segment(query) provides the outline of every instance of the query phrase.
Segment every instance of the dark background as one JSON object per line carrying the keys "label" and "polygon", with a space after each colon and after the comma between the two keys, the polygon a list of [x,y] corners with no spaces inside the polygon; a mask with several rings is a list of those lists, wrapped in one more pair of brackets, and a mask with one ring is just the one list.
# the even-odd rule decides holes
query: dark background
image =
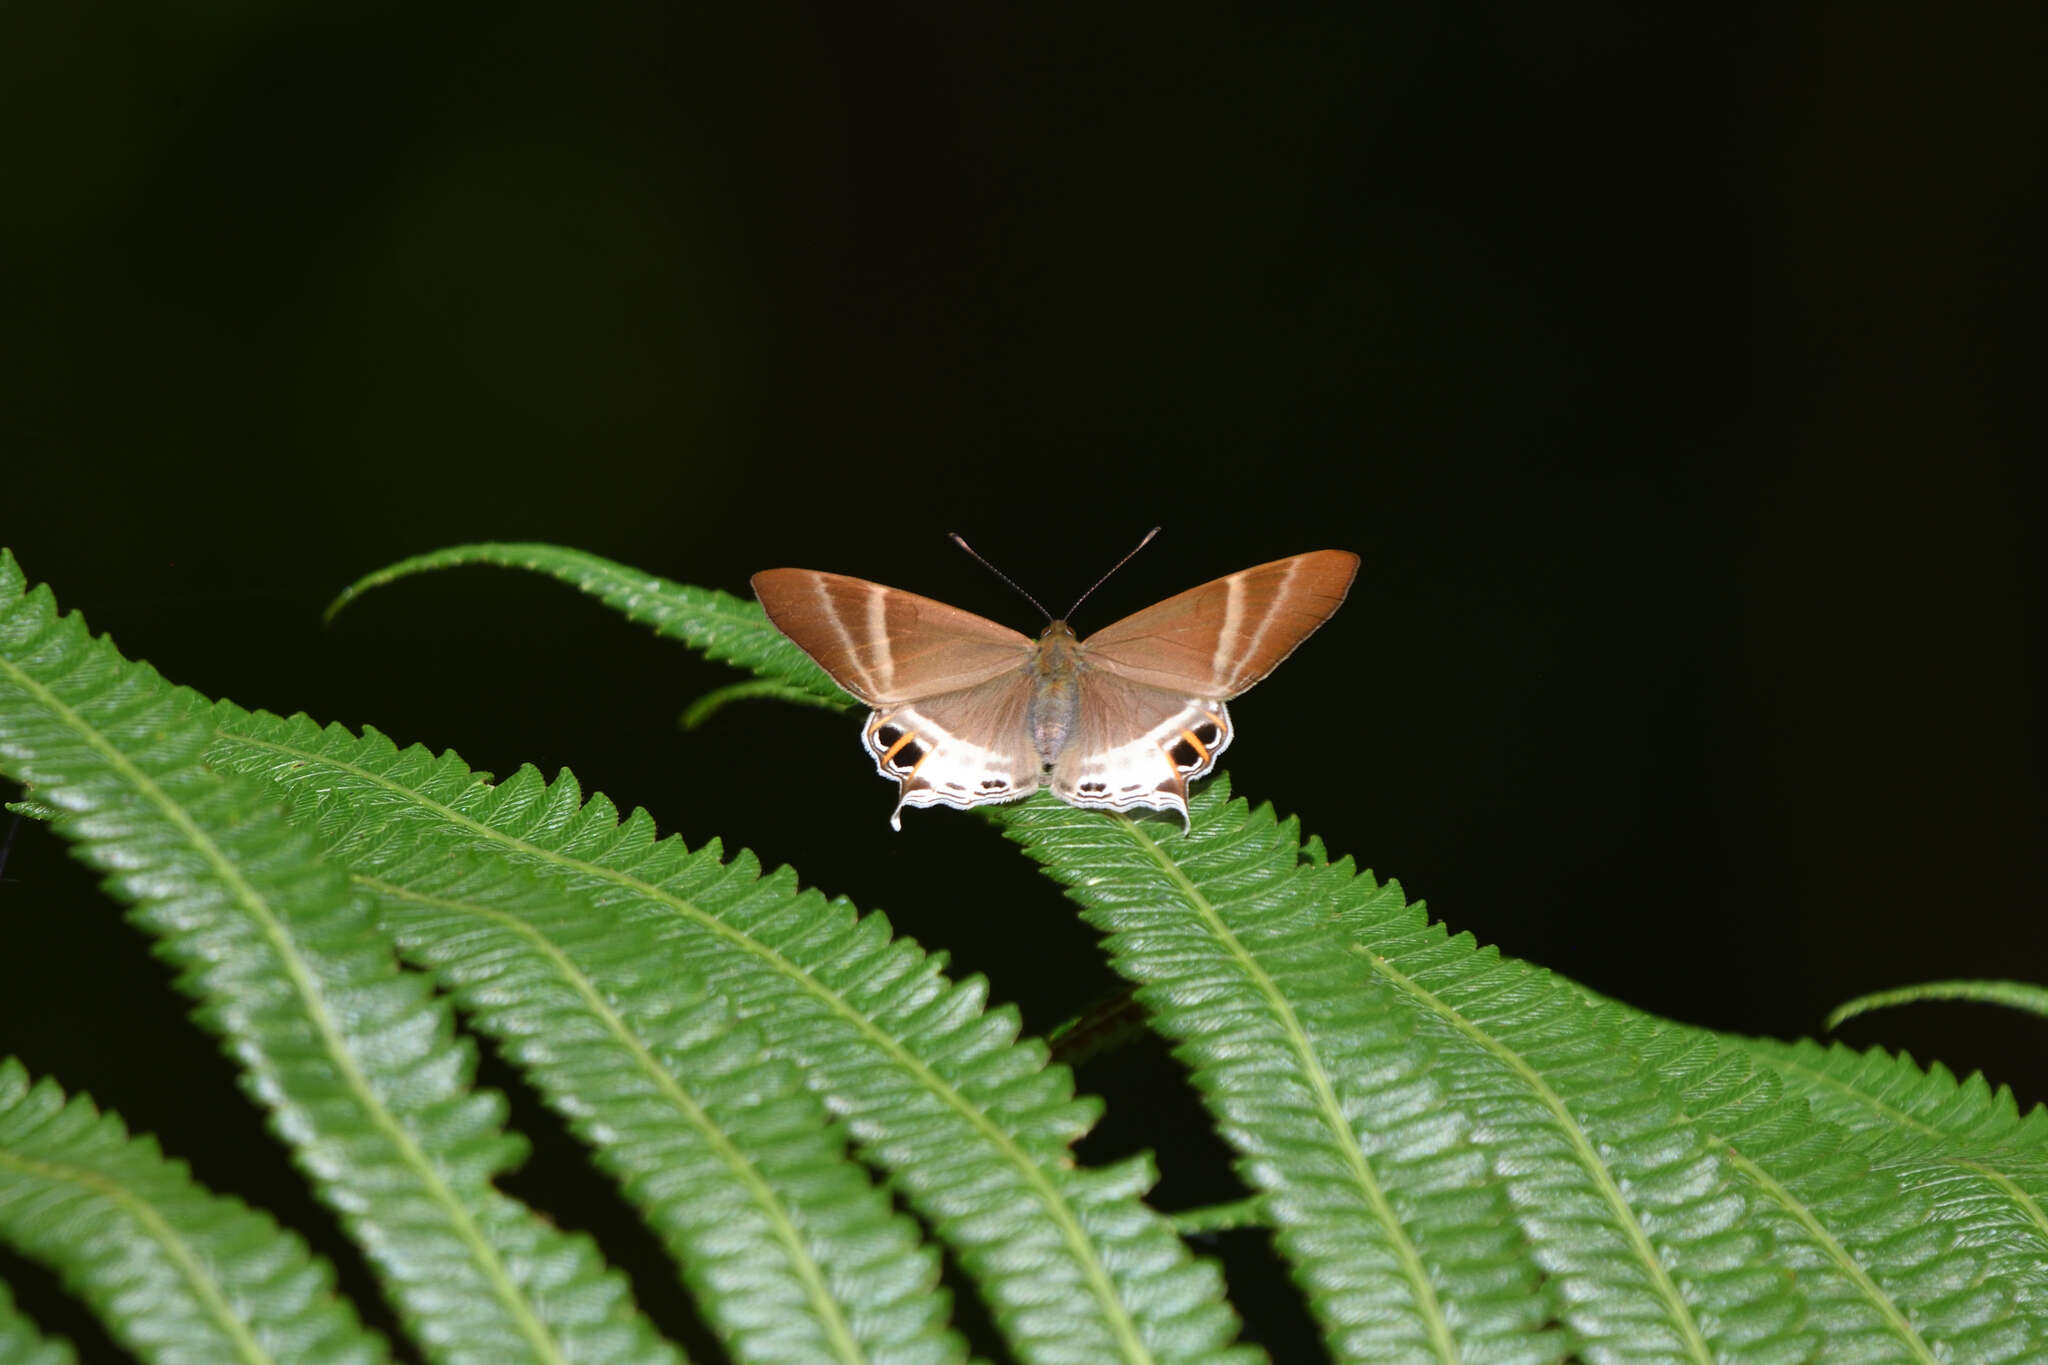
{"label": "dark background", "polygon": [[[1180,588],[1284,553],[1340,545],[1366,561],[1346,609],[1236,713],[1233,782],[1428,902],[1450,925],[1650,1010],[1719,1029],[1797,1036],[1854,993],[1941,976],[2045,979],[2038,444],[2045,20],[2036,4],[1634,6],[1111,6],[1021,16],[961,5],[589,5],[14,7],[0,54],[7,194],[0,420],[0,540],[129,654],[206,693],[456,749],[480,769],[562,768],[697,845],[714,835],[878,909],[1047,1029],[1111,984],[1076,913],[978,818],[910,811],[898,836],[850,718],[755,704],[683,734],[680,708],[729,676],[550,582],[481,568],[386,588],[322,629],[318,610],[349,579],[404,555],[470,539],[544,539],[737,592],[755,569],[791,563],[873,577],[1029,627],[1034,613],[943,539],[954,529],[1052,606],[1064,605],[1156,522],[1166,531],[1081,614],[1082,633]],[[0,886],[0,1047],[159,1134],[208,1181],[317,1223],[161,969],[47,830],[19,829]],[[2048,1097],[2048,1023],[1951,1004],[1880,1014],[1845,1031]],[[1082,1074],[1118,1100],[1090,1155],[1161,1144],[1168,1207],[1220,1192],[1158,1119],[1188,1112],[1169,1067],[1142,1056]]]}

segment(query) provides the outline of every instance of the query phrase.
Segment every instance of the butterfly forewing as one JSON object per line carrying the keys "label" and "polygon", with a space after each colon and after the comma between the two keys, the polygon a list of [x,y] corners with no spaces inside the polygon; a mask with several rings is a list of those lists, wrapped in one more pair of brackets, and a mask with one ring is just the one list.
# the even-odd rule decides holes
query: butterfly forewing
{"label": "butterfly forewing", "polygon": [[920,596],[857,578],[811,570],[783,568],[757,572],[751,584],[774,625],[815,660],[837,683],[864,703],[876,708],[969,688],[1026,665],[1034,648],[1030,638],[972,613]]}
{"label": "butterfly forewing", "polygon": [[1081,642],[1083,665],[1103,669],[1133,683],[1193,697],[1234,698],[1261,680],[1336,611],[1356,574],[1359,558],[1345,551],[1317,551],[1245,569],[1177,595],[1102,629]]}

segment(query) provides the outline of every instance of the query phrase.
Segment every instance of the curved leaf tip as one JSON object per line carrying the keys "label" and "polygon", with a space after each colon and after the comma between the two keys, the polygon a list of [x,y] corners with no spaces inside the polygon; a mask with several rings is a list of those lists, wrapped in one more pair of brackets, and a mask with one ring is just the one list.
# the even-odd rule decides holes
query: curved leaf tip
{"label": "curved leaf tip", "polygon": [[1824,1028],[1831,1032],[1848,1019],[1873,1011],[1928,1000],[1962,1000],[2001,1005],[2048,1019],[2048,987],[2011,980],[1964,980],[1926,982],[1858,996],[1837,1007],[1825,1018]]}

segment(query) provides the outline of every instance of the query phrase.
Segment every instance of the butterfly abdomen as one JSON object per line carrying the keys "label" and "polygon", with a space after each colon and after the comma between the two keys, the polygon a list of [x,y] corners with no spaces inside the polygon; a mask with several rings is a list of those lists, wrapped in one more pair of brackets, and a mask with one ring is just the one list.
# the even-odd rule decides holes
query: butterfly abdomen
{"label": "butterfly abdomen", "polygon": [[1033,691],[1027,715],[1032,742],[1043,765],[1050,766],[1064,749],[1078,722],[1080,701],[1074,633],[1062,622],[1054,621],[1042,635],[1030,666],[1033,677]]}

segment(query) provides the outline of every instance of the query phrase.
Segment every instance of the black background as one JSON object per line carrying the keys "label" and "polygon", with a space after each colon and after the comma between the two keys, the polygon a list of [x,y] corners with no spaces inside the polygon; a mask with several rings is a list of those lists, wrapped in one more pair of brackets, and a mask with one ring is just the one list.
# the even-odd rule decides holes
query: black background
{"label": "black background", "polygon": [[[1085,631],[1187,585],[1288,552],[1339,545],[1366,561],[1345,610],[1235,712],[1232,777],[1468,932],[1652,1011],[1720,1029],[1797,1036],[1854,993],[1939,976],[2045,978],[2037,395],[2042,366],[2044,16],[2034,4],[1658,6],[1090,6],[1025,16],[960,5],[231,6],[150,12],[19,6],[0,51],[7,174],[0,540],[129,654],[206,693],[456,749],[479,769],[562,768],[696,845],[715,835],[889,916],[1046,1029],[1112,984],[1075,912],[978,818],[910,811],[899,836],[849,717],[756,704],[681,733],[680,708],[729,677],[553,583],[481,568],[386,588],[322,629],[320,606],[354,576],[410,553],[472,539],[546,539],[739,593],[754,569],[791,563],[878,578],[1029,628],[1032,610],[944,541],[955,529],[1050,605],[1064,605],[1156,522],[1166,531],[1082,612]],[[0,888],[0,1047],[161,1136],[210,1183],[318,1223],[158,964],[47,830],[18,829]],[[2048,1024],[1981,1006],[1882,1013],[1845,1031],[2048,1097]],[[1139,1059],[1082,1074],[1118,1099],[1089,1156],[1159,1145],[1168,1207],[1222,1192],[1172,1135],[1190,1111],[1168,1068]]]}

